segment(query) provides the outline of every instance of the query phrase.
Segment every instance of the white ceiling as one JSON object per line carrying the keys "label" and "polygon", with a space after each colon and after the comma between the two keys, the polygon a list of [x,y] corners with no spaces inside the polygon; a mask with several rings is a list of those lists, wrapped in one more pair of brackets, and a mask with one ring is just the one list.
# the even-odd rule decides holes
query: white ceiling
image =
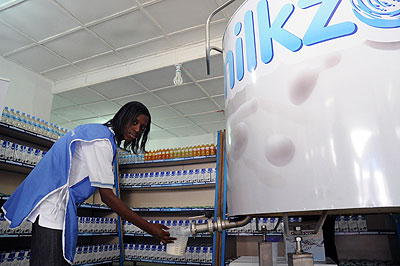
{"label": "white ceiling", "polygon": [[[209,14],[228,0],[17,0],[11,1],[0,0],[0,53],[3,57],[35,72],[53,81],[59,90],[55,91],[50,121],[69,129],[84,123],[104,123],[126,102],[134,100],[143,102],[150,110],[153,122],[150,139],[156,139],[190,136],[211,133],[225,127],[224,109],[223,68],[222,55],[214,55],[211,60],[212,72],[210,76],[206,75],[204,54],[205,22]],[[211,39],[220,41],[230,17],[243,0],[238,0],[214,17],[211,27]],[[131,72],[117,71],[128,63],[136,60],[153,63],[145,69]],[[175,74],[174,63],[183,63],[182,70],[184,85],[174,86],[172,81]],[[180,50],[180,58],[195,59],[184,62],[164,61],[163,55],[175,53]],[[88,73],[102,73],[104,78],[93,82],[88,82]],[[200,47],[202,51],[200,57],[192,50],[185,47]],[[83,78],[85,82],[70,86],[59,85],[70,83]],[[157,59],[165,62],[159,64]]]}

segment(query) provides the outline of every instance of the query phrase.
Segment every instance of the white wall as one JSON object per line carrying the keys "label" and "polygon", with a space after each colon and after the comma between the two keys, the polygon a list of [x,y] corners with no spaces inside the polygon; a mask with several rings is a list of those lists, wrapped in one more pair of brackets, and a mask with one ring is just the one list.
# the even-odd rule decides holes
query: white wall
{"label": "white wall", "polygon": [[166,148],[175,148],[191,146],[205,144],[217,144],[217,133],[214,134],[207,134],[196,136],[187,137],[175,138],[162,139],[158,140],[151,140],[150,138],[146,146],[146,151],[155,150]]}
{"label": "white wall", "polygon": [[16,64],[0,56],[0,77],[10,80],[7,94],[5,100],[5,106],[30,114],[45,120],[45,121],[49,121],[53,97],[52,92],[53,82],[39,75]]}

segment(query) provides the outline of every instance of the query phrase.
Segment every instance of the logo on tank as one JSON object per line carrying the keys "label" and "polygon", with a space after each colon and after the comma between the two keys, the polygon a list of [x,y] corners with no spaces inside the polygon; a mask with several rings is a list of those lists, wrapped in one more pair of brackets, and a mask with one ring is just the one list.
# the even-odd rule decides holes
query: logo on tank
{"label": "logo on tank", "polygon": [[[330,23],[342,1],[340,0],[298,0],[297,5],[300,9],[305,10],[312,8],[318,8],[307,29],[304,36],[298,36],[284,28],[285,24],[290,20],[294,12],[298,12],[293,4],[289,3],[283,5],[275,18],[271,18],[269,4],[267,0],[260,0],[257,5],[255,10],[247,10],[244,15],[243,22],[236,22],[233,32],[236,37],[234,49],[226,51],[225,56],[224,68],[225,74],[225,97],[227,97],[227,87],[232,90],[235,86],[235,82],[242,81],[246,72],[253,73],[257,68],[258,64],[269,64],[274,58],[274,41],[281,45],[292,52],[297,52],[301,50],[303,46],[310,46],[355,34],[358,29],[356,23],[349,21],[344,21],[336,24]],[[400,0],[349,0],[351,4],[355,16],[359,21],[372,27],[384,29],[400,28]],[[258,29],[258,36],[256,36],[255,25]],[[244,38],[240,36],[243,31]],[[262,62],[257,62],[259,57]]]}

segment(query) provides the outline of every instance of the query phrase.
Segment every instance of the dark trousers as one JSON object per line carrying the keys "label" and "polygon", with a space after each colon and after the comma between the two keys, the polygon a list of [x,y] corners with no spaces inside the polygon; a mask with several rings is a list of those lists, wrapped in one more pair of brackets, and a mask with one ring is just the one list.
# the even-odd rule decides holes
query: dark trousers
{"label": "dark trousers", "polygon": [[38,221],[40,219],[36,219],[36,221],[32,226],[31,249],[30,262],[30,266],[70,266],[70,264],[64,259],[62,249],[62,230],[51,229],[39,226]]}

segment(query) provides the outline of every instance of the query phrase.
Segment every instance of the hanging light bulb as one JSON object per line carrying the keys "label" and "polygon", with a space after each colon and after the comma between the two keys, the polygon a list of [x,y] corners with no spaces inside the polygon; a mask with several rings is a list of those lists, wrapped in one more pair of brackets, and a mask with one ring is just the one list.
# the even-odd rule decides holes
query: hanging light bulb
{"label": "hanging light bulb", "polygon": [[177,86],[182,85],[183,81],[181,73],[181,66],[183,65],[179,64],[176,64],[175,67],[176,67],[176,71],[175,76],[173,80],[173,83]]}

